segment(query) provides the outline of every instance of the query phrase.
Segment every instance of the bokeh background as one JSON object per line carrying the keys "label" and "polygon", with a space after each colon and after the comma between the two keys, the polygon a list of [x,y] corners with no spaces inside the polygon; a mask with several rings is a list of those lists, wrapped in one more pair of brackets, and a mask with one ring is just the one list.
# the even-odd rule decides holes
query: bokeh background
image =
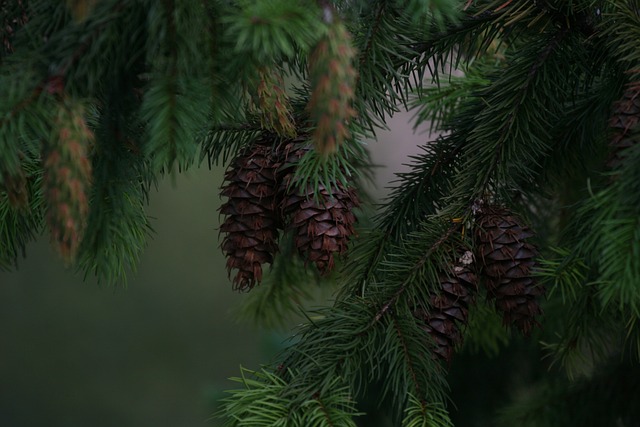
{"label": "bokeh background", "polygon": [[0,426],[24,427],[31,426],[201,426],[211,411],[212,395],[225,385],[225,378],[237,374],[239,364],[256,367],[267,355],[271,336],[234,321],[229,310],[243,296],[232,292],[224,271],[224,260],[218,248],[218,190],[223,172],[204,168],[162,183],[147,209],[156,232],[141,260],[137,273],[131,275],[126,287],[104,287],[64,269],[45,237],[28,248],[27,258],[20,262],[18,272],[0,274]]}
{"label": "bokeh background", "polygon": [[[283,347],[290,332],[286,329],[274,331],[238,321],[233,311],[246,295],[233,292],[224,267],[225,260],[219,248],[218,225],[219,190],[225,169],[202,167],[163,181],[152,197],[147,210],[155,230],[136,272],[130,274],[126,286],[106,287],[64,269],[45,236],[28,246],[27,259],[20,260],[17,272],[0,272],[0,427],[47,427],[217,426],[220,422],[210,418],[223,391],[235,387],[227,378],[238,375],[240,365],[254,369],[271,360]],[[369,141],[376,169],[376,182],[368,189],[377,199],[382,196],[394,172],[401,170],[418,143],[426,141],[428,136],[412,131],[409,113],[397,116],[389,122],[391,130],[379,133],[377,141]]]}

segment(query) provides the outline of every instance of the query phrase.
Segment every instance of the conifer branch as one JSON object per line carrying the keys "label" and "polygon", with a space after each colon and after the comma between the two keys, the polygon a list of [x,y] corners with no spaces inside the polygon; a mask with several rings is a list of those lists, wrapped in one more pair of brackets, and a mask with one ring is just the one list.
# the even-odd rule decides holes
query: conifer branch
{"label": "conifer branch", "polygon": [[64,78],[67,74],[71,67],[75,66],[76,64],[83,56],[91,46],[98,38],[102,31],[113,21],[117,19],[118,15],[125,7],[124,0],[119,0],[109,9],[110,18],[97,21],[99,22],[88,36],[82,39],[76,48],[63,64],[54,72],[54,76]]}
{"label": "conifer branch", "polygon": [[441,427],[452,427],[453,425],[444,406],[440,404],[426,404],[409,392],[407,399],[407,404],[402,421],[402,427],[422,427],[426,426]]}
{"label": "conifer branch", "polygon": [[[493,24],[496,20],[495,14],[488,10],[478,14],[466,13],[459,23],[452,25],[448,28],[433,35],[429,40],[414,44],[411,48],[418,54],[432,53],[434,48],[445,44],[449,40],[455,40],[457,36],[469,34],[477,31],[483,25],[488,23]],[[480,44],[487,45],[486,40]],[[453,47],[455,43],[451,43],[450,46]]]}
{"label": "conifer branch", "polygon": [[[381,1],[375,3],[365,16],[366,21],[353,29],[355,42],[360,51],[357,87],[356,108],[359,112],[360,122],[365,128],[373,132],[375,127],[385,128],[385,118],[398,111],[398,104],[406,104],[409,90],[422,76],[427,65],[419,61],[420,54],[412,50],[411,46],[422,41],[423,33],[416,21],[416,15],[411,15],[402,4],[394,4]],[[450,11],[445,12],[446,18],[451,20]],[[396,19],[389,19],[392,15]]]}
{"label": "conifer branch", "polygon": [[38,77],[31,73],[20,76],[10,76],[6,79],[1,79],[2,94],[0,98],[6,105],[0,105],[0,155],[3,159],[0,163],[0,182],[4,174],[14,175],[20,171],[23,160],[39,153],[40,141],[49,137],[49,133],[52,108],[51,104],[52,98],[49,93],[43,93],[42,88],[38,86],[33,86]]}
{"label": "conifer branch", "polygon": [[202,157],[207,156],[208,163],[210,168],[215,164],[221,163],[226,163],[238,153],[242,148],[247,146],[256,139],[262,131],[261,127],[257,124],[245,123],[224,123],[214,125],[209,129],[199,142]]}
{"label": "conifer branch", "polygon": [[26,245],[42,233],[44,226],[44,216],[42,186],[42,173],[38,159],[29,157],[23,161],[22,166],[26,174],[26,178],[27,206],[23,209],[12,204],[6,189],[2,188],[6,183],[0,184],[0,237],[0,271],[7,271],[17,267],[19,257],[26,257]]}
{"label": "conifer branch", "polygon": [[[364,286],[375,274],[380,264],[389,250],[388,243],[399,239],[403,239],[420,225],[426,216],[434,214],[440,206],[440,197],[444,197],[447,185],[438,181],[446,175],[447,171],[453,169],[453,163],[462,150],[464,145],[455,139],[455,135],[441,139],[436,143],[424,147],[425,154],[415,157],[412,171],[398,175],[400,183],[393,189],[388,201],[381,208],[374,219],[376,230],[382,230],[382,234],[360,240],[353,252],[352,261],[352,280],[346,281],[353,284],[350,291],[359,293],[364,292]],[[366,251],[366,259],[357,257],[358,251]]]}
{"label": "conifer branch", "polygon": [[358,277],[358,283],[366,283],[374,274],[375,270],[382,259],[385,252],[385,247],[391,236],[391,230],[387,230],[382,236],[376,236],[375,240],[366,240],[369,245],[374,244],[375,246],[374,252],[368,258],[365,268],[360,273]]}
{"label": "conifer branch", "polygon": [[555,35],[544,49],[540,53],[530,68],[525,81],[520,87],[513,103],[513,108],[509,115],[507,120],[501,127],[498,132],[500,137],[495,146],[493,160],[491,165],[487,172],[478,192],[475,196],[485,193],[493,172],[502,161],[504,147],[504,143],[508,140],[513,126],[527,95],[532,83],[536,78],[539,69],[544,63],[566,35],[569,29],[563,27]]}
{"label": "conifer branch", "polygon": [[360,54],[359,59],[359,66],[363,67],[368,60],[372,47],[374,36],[379,30],[380,25],[383,14],[384,9],[384,5],[381,3],[379,3],[373,24],[370,29],[368,33],[367,39],[364,48]]}
{"label": "conifer branch", "polygon": [[391,314],[391,321],[401,345],[406,365],[410,374],[416,394],[419,398],[421,402],[422,407],[424,408],[426,403],[424,399],[424,395],[419,384],[415,370],[414,364],[411,357],[407,344],[402,331],[398,324],[395,314]]}
{"label": "conifer branch", "polygon": [[0,121],[0,129],[7,124],[23,111],[27,109],[34,102],[39,99],[42,92],[42,86],[37,86],[28,96],[17,103],[14,107],[10,109]]}
{"label": "conifer branch", "polygon": [[439,239],[435,241],[427,251],[420,258],[415,261],[406,273],[407,277],[389,298],[384,303],[374,316],[369,326],[370,328],[381,319],[398,300],[407,289],[410,286],[414,283],[415,275],[430,259],[434,252],[440,248],[444,243],[448,241],[451,236],[460,226],[459,224],[453,224]]}
{"label": "conifer branch", "polygon": [[327,408],[320,397],[320,394],[321,393],[318,392],[314,393],[313,398],[318,404],[321,410],[324,417],[324,419],[327,425],[331,427],[335,427],[335,425],[331,418],[331,417]]}
{"label": "conifer branch", "polygon": [[[177,159],[178,155],[176,145],[177,144],[175,130],[178,125],[176,118],[176,98],[179,90],[176,84],[177,72],[177,37],[174,16],[175,13],[174,0],[163,0],[167,21],[167,36],[165,47],[169,56],[169,63],[167,71],[167,76],[169,77],[167,91],[168,97],[169,125],[166,132],[167,142],[169,146],[168,159]],[[173,167],[171,162],[167,169],[171,171]]]}
{"label": "conifer branch", "polygon": [[[437,208],[441,206],[441,198],[445,196],[444,192],[447,186],[446,178],[449,170],[454,166],[454,162],[464,149],[465,142],[458,139],[455,133],[423,147],[425,153],[414,157],[413,171],[397,174],[399,183],[392,191],[388,201],[376,218],[377,223],[396,238],[404,235],[414,228],[427,216],[435,213]],[[422,197],[426,200],[421,200],[417,206],[420,210],[412,212],[408,210],[408,201],[418,200]],[[412,227],[407,227],[405,223],[410,223]],[[437,182],[444,178],[446,182]]]}

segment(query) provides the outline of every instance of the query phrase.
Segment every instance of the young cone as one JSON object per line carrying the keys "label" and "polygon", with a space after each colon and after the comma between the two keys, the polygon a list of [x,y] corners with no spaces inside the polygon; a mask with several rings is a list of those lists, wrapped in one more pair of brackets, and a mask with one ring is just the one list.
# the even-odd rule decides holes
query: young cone
{"label": "young cone", "polygon": [[68,105],[64,101],[59,104],[52,137],[50,141],[43,146],[44,175],[43,188],[47,206],[46,220],[51,234],[51,238],[59,253],[67,264],[72,263],[84,234],[89,208],[87,195],[89,190],[91,177],[91,166],[87,153],[94,139],[93,133],[86,125],[81,107]]}
{"label": "young cone", "polygon": [[345,139],[349,138],[350,134],[348,127],[349,121],[357,115],[351,105],[355,94],[354,89],[357,75],[352,63],[356,55],[356,51],[352,46],[351,37],[344,25],[335,20],[328,32],[315,47],[311,55],[309,62],[311,85],[312,92],[308,107],[311,119],[316,127],[313,136],[316,151],[324,155],[334,153]]}
{"label": "young cone", "polygon": [[230,168],[225,174],[226,184],[220,193],[228,199],[219,210],[226,218],[219,230],[226,234],[222,243],[222,248],[227,257],[227,269],[230,275],[232,270],[238,270],[233,280],[234,290],[249,290],[262,281],[262,264],[272,263],[277,247],[278,229],[280,225],[276,199],[277,187],[276,176],[278,165],[269,141],[260,141],[234,159]]}
{"label": "young cone", "polygon": [[615,103],[613,108],[614,110],[609,122],[610,127],[614,130],[610,144],[612,151],[610,159],[608,164],[610,168],[614,169],[622,163],[627,148],[637,144],[638,136],[634,136],[639,128],[640,120],[640,82],[632,82],[627,85],[623,95],[622,99]]}
{"label": "young cone", "polygon": [[477,226],[476,230],[477,248],[476,259],[481,263],[481,269],[488,292],[490,298],[495,299],[495,307],[503,313],[503,323],[508,324],[514,324],[524,335],[529,335],[536,322],[535,316],[543,313],[536,299],[545,292],[543,287],[537,284],[532,275],[532,271],[536,264],[535,259],[537,252],[534,246],[526,241],[534,235],[527,227],[520,224],[520,220],[505,208],[497,206],[482,206],[479,211],[476,220]]}
{"label": "young cone", "polygon": [[421,323],[421,327],[433,338],[435,345],[434,354],[441,359],[449,363],[457,346],[462,343],[461,326],[466,325],[468,321],[468,315],[469,305],[473,302],[474,294],[477,289],[477,277],[470,268],[473,258],[471,252],[466,252],[454,268],[452,273],[442,274],[440,278],[440,292],[431,296],[429,309],[416,309],[413,314]]}
{"label": "young cone", "polygon": [[21,169],[19,173],[11,175],[9,174],[4,174],[3,181],[0,185],[0,191],[6,192],[9,203],[14,209],[23,210],[27,209],[29,204],[29,196],[27,186],[27,179],[23,171]]}
{"label": "young cone", "polygon": [[283,137],[292,138],[296,136],[296,130],[291,112],[290,100],[284,89],[284,81],[282,75],[276,67],[270,68],[262,68],[259,72],[259,80],[256,90],[256,108],[260,118],[262,127],[266,129],[274,132]]}

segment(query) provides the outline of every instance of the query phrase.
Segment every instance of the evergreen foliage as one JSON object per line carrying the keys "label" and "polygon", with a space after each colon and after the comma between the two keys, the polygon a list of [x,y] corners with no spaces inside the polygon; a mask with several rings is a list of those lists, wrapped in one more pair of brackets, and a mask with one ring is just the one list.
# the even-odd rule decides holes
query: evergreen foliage
{"label": "evergreen foliage", "polygon": [[[245,0],[72,0],[2,0],[0,12],[0,269],[15,269],[28,244],[48,227],[68,264],[109,284],[120,284],[135,266],[152,229],[144,208],[156,180],[203,162],[225,165],[263,144],[268,152],[297,151],[269,173],[288,174],[285,192],[298,195],[301,211],[334,214],[330,205],[356,189],[372,173],[364,140],[385,126],[388,118],[405,107],[413,109],[416,127],[427,121],[435,135],[411,161],[410,170],[399,174],[387,199],[369,216],[369,208],[358,209],[358,233],[331,278],[338,290],[333,304],[310,312],[282,356],[259,371],[242,370],[237,389],[221,402],[219,415],[228,426],[357,426],[363,402],[373,400],[401,426],[451,426],[454,412],[446,374],[451,365],[435,356],[439,345],[423,324],[436,310],[457,329],[438,331],[456,351],[500,353],[521,330],[546,353],[545,359],[526,362],[548,371],[530,392],[505,404],[499,422],[510,425],[639,425],[640,415],[632,402],[638,398],[640,343],[640,6],[636,0]],[[295,236],[269,229],[269,242],[281,252],[263,259],[273,264],[243,314],[266,324],[277,324],[309,294],[306,285],[321,282],[314,263],[296,258]],[[465,266],[479,278],[475,297],[464,300],[463,323],[454,323],[455,291],[446,307],[434,302],[445,277],[453,278],[462,253],[471,253]],[[328,240],[315,230],[306,232],[306,245],[326,248]],[[244,187],[255,186],[256,165],[241,170]],[[235,246],[246,244],[243,229],[224,251],[243,257]],[[316,220],[332,233],[345,224],[335,217]],[[258,206],[262,190],[242,195]],[[345,251],[346,237],[341,236],[336,255]],[[252,275],[246,288],[260,282],[261,274]],[[64,154],[61,160],[49,160],[51,152]],[[502,250],[499,262],[485,260]],[[340,210],[352,210],[356,204],[342,203]],[[491,205],[490,225],[482,216]],[[297,230],[310,230],[301,218]],[[80,139],[87,150],[73,149]],[[235,218],[224,227],[236,230]],[[247,190],[235,183],[234,194]]]}

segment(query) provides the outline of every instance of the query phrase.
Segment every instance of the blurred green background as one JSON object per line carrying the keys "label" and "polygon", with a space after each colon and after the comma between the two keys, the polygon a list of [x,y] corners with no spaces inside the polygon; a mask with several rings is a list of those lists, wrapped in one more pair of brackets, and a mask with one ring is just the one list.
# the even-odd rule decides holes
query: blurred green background
{"label": "blurred green background", "polygon": [[[126,287],[101,286],[65,269],[45,236],[27,247],[27,258],[20,260],[17,271],[0,273],[0,427],[114,427],[152,426],[184,427],[220,425],[219,421],[210,418],[223,391],[238,387],[227,379],[240,373],[239,365],[254,369],[271,361],[286,344],[291,330],[271,331],[237,320],[233,313],[247,295],[233,292],[225,270],[225,259],[219,247],[219,190],[225,169],[202,167],[164,180],[151,195],[148,210],[155,232],[142,256],[137,272],[130,274]],[[428,140],[428,135],[414,135],[408,122],[410,114],[399,114],[388,122],[392,130],[379,132],[377,142],[370,142],[373,160],[377,166],[375,182],[370,191],[375,198],[382,197],[394,171],[406,170],[407,155],[417,152],[416,143]],[[381,414],[372,414],[383,425]]]}
{"label": "blurred green background", "polygon": [[207,421],[214,409],[213,403],[225,389],[235,387],[225,379],[239,374],[239,365],[255,368],[268,361],[278,350],[287,335],[263,331],[236,321],[230,311],[244,296],[232,291],[224,266],[224,258],[218,246],[218,224],[219,188],[224,170],[202,168],[162,182],[148,207],[155,233],[142,257],[137,273],[131,274],[126,287],[102,287],[64,268],[45,237],[29,246],[26,260],[20,260],[18,271],[0,274],[0,426],[13,427],[48,426],[53,427],[100,426],[189,426],[216,425],[215,420]]}

